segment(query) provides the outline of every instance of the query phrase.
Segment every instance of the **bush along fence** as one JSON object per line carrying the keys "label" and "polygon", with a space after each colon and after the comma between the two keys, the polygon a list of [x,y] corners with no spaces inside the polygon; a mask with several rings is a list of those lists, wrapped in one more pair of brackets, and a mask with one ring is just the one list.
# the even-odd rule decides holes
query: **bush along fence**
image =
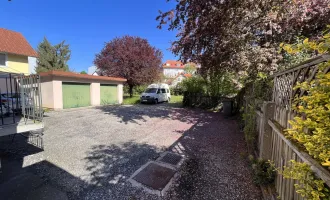
{"label": "bush along fence", "polygon": [[[206,95],[202,93],[198,93],[184,92],[183,99],[183,106],[188,107],[196,107],[206,109],[213,109],[219,107],[221,107],[226,115],[230,115],[235,113],[238,109],[238,100],[236,97],[232,98],[226,97],[212,96]],[[228,110],[228,112],[226,111],[224,110]]]}
{"label": "bush along fence", "polygon": [[[269,160],[274,166],[277,172],[275,180],[275,185],[279,198],[284,200],[299,199],[330,199],[330,167],[330,75],[330,55],[325,54],[317,57],[288,70],[275,74],[272,80],[267,82],[273,84],[272,95],[271,101],[260,101],[256,95],[250,95],[252,90],[258,88],[255,84],[246,87],[243,95],[244,119],[245,126],[244,130],[247,140],[255,141],[254,147],[260,159]],[[254,148],[252,144],[250,148]]]}

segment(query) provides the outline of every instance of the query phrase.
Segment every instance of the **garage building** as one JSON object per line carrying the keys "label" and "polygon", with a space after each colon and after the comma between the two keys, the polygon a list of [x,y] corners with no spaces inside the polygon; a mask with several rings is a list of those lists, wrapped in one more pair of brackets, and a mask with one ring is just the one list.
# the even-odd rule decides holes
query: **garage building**
{"label": "garage building", "polygon": [[81,107],[94,106],[113,104],[121,104],[123,100],[123,85],[126,81],[126,79],[114,77],[98,76],[89,75],[85,74],[78,74],[70,72],[56,71],[46,72],[40,73],[41,80],[41,84],[42,100],[43,107],[50,108],[56,110]]}

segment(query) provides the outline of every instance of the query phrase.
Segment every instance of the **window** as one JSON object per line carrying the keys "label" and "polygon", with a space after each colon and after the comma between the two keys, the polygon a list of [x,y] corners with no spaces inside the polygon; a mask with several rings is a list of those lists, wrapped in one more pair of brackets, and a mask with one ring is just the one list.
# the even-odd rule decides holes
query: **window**
{"label": "window", "polygon": [[157,92],[157,88],[147,88],[145,91],[145,93],[156,93]]}
{"label": "window", "polygon": [[0,66],[6,66],[6,54],[0,53]]}
{"label": "window", "polygon": [[162,93],[166,94],[164,93],[166,93],[166,89],[161,89]]}

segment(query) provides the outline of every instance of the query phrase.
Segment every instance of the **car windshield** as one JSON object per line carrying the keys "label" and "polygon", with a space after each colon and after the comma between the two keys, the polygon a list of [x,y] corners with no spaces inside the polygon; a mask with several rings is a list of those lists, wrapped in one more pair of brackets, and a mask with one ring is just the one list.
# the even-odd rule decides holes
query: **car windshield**
{"label": "car windshield", "polygon": [[147,88],[145,91],[145,93],[156,93],[157,92],[157,88]]}

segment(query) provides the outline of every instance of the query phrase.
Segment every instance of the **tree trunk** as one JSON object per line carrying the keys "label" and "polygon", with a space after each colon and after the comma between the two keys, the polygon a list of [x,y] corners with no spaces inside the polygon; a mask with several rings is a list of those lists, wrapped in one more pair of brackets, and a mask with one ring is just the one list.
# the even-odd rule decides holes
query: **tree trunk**
{"label": "tree trunk", "polygon": [[129,85],[129,92],[131,99],[133,96],[133,85]]}

